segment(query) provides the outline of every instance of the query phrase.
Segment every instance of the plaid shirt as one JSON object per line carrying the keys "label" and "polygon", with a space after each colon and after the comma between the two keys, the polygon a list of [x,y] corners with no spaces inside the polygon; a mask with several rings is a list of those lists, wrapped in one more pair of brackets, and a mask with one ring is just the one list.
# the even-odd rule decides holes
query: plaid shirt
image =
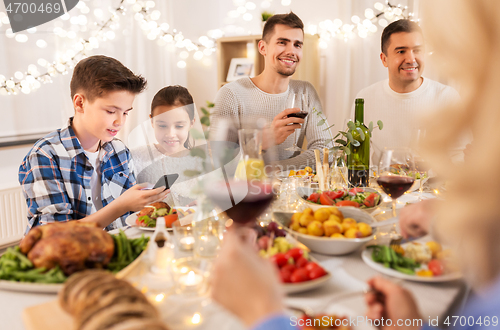
{"label": "plaid shirt", "polygon": [[[69,118],[68,126],[51,133],[36,142],[23,161],[19,169],[19,179],[28,207],[28,225],[26,233],[33,227],[42,224],[58,221],[66,221],[80,219],[90,215],[92,207],[90,179],[94,170],[71,126],[73,118]],[[101,195],[103,208],[136,183],[129,150],[120,140],[114,139],[113,141],[106,143],[101,146],[104,152],[101,164]],[[109,230],[124,227],[126,217],[131,213],[126,213],[105,228]]]}

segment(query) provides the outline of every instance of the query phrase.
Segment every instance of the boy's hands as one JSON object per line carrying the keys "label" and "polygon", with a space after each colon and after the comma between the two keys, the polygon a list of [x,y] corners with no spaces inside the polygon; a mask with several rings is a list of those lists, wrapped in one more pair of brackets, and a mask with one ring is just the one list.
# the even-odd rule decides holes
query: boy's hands
{"label": "boy's hands", "polygon": [[137,184],[125,191],[121,196],[116,199],[123,211],[125,213],[130,211],[134,212],[142,210],[145,206],[151,203],[165,199],[165,198],[170,191],[170,189],[164,190],[164,187],[160,187],[155,189],[144,189],[144,186]]}

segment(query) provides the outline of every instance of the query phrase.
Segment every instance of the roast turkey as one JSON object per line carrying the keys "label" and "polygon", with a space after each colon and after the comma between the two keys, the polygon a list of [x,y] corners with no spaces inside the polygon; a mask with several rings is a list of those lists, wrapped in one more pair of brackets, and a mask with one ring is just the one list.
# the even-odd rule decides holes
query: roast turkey
{"label": "roast turkey", "polygon": [[24,237],[20,244],[21,252],[27,255],[29,259],[36,268],[43,267],[47,269],[51,269],[59,265],[65,275],[70,275],[78,271],[88,268],[103,268],[108,264],[114,253],[114,242],[112,237],[105,231],[100,228],[94,223],[88,223],[76,221],[70,221],[63,223],[55,223],[35,227]]}

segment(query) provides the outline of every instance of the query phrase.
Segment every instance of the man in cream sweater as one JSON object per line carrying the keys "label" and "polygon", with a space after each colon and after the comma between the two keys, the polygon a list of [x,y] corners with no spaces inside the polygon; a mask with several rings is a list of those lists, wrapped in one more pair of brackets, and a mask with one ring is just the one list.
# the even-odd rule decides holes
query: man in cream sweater
{"label": "man in cream sweater", "polygon": [[380,56],[383,65],[388,68],[389,79],[378,82],[362,90],[357,94],[356,98],[363,98],[365,106],[365,123],[381,121],[385,124],[382,131],[375,130],[372,137],[372,161],[377,162],[384,147],[411,147],[420,128],[419,118],[436,109],[459,101],[459,93],[451,87],[429,79],[422,76],[424,68],[424,37],[418,24],[410,20],[402,19],[389,24],[383,31],[381,41],[382,52]]}
{"label": "man in cream sweater", "polygon": [[[317,93],[314,88],[309,82],[294,80],[290,80],[301,60],[304,35],[302,21],[292,11],[288,14],[274,15],[267,22],[264,28],[262,39],[258,45],[258,49],[265,59],[265,66],[263,72],[254,78],[243,78],[225,85],[217,93],[211,119],[210,140],[226,140],[234,142],[239,141],[235,130],[226,135],[223,126],[224,121],[228,119],[232,121],[231,126],[238,128],[256,128],[259,119],[263,118],[268,123],[263,132],[263,150],[267,149],[272,139],[276,147],[279,163],[289,169],[302,168],[315,165],[315,157],[312,149],[321,149],[326,146],[325,141],[330,138],[328,132],[323,129],[328,128],[328,123],[318,126],[320,119],[318,115],[312,113],[313,108],[322,112],[321,104]],[[301,93],[307,95],[308,109],[300,109],[296,106],[287,109],[287,99],[291,93]],[[308,143],[307,150],[302,153],[287,149],[293,146],[296,129],[299,146],[305,135]],[[305,120],[298,118],[286,118],[290,114],[301,110],[310,112]]]}

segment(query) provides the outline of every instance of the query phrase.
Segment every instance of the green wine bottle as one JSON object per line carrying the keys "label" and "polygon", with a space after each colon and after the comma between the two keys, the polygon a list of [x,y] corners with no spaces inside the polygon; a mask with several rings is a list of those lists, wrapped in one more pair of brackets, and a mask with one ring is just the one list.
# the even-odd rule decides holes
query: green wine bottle
{"label": "green wine bottle", "polygon": [[364,99],[355,99],[355,119],[354,128],[349,129],[350,134],[352,135],[353,141],[349,144],[350,153],[347,157],[348,175],[348,179],[351,186],[358,187],[368,187],[370,154],[370,134],[368,129],[364,124]]}

